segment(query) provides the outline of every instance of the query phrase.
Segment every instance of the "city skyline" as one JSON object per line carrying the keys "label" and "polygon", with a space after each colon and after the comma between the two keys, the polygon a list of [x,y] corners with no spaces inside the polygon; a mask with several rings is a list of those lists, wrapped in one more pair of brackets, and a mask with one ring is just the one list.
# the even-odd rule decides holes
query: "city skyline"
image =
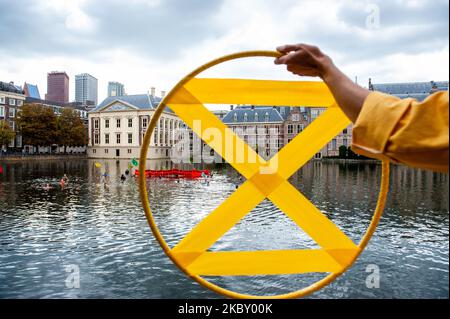
{"label": "city skyline", "polygon": [[[301,42],[317,44],[353,79],[357,76],[361,84],[367,86],[369,76],[377,83],[408,81],[448,80],[448,2],[436,0],[431,4],[420,1],[392,1],[388,2],[332,1],[321,2],[284,0],[279,3],[262,3],[254,0],[244,2],[231,0],[206,3],[199,1],[182,2],[176,1],[137,0],[124,7],[120,1],[113,0],[106,3],[84,0],[66,2],[50,0],[46,1],[25,0],[19,3],[0,0],[3,9],[0,15],[0,21],[10,21],[0,25],[7,46],[1,46],[0,52],[4,58],[0,63],[0,78],[4,81],[24,82],[37,84],[44,95],[46,73],[52,70],[63,70],[72,77],[84,71],[97,76],[100,89],[98,98],[101,102],[107,95],[105,88],[109,80],[126,84],[128,94],[140,94],[148,91],[150,87],[157,87],[157,92],[170,90],[178,81],[194,68],[223,54],[252,49],[272,49],[284,43]],[[284,79],[299,79],[287,73],[283,67],[274,67],[271,61],[254,59],[230,64],[225,68],[218,68],[207,75]],[[111,22],[124,15],[132,18],[127,24],[118,26]],[[69,100],[74,100],[75,84],[71,81]]]}

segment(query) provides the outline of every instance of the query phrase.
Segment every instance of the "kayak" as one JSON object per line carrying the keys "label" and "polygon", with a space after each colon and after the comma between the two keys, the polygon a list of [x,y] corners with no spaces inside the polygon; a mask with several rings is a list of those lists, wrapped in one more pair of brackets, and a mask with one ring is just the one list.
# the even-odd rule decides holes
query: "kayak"
{"label": "kayak", "polygon": [[[174,169],[170,170],[146,170],[144,175],[148,178],[155,177],[165,177],[186,178],[198,178],[203,177],[210,176],[210,172],[207,170],[183,170]],[[138,177],[140,173],[138,169],[135,172],[135,176]]]}

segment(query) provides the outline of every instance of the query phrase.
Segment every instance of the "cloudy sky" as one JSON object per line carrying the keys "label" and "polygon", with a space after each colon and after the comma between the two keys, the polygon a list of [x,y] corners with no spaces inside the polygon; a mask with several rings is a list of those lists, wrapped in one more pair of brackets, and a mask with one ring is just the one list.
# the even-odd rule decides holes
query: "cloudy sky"
{"label": "cloudy sky", "polygon": [[[353,79],[357,76],[360,83],[366,86],[368,78],[372,77],[375,83],[403,81],[449,80],[449,33],[448,0],[341,0],[280,0],[274,1],[254,0],[15,0],[0,0],[0,81],[13,81],[21,86],[25,81],[39,85],[42,98],[46,92],[46,73],[53,70],[66,71],[70,78],[70,100],[74,100],[74,75],[88,72],[99,79],[99,101],[106,97],[108,80],[123,82],[128,94],[146,93],[152,85],[159,90],[169,90],[180,79],[197,66],[224,54],[245,50],[272,49],[281,44],[304,42],[318,45]],[[273,65],[271,59],[260,58],[228,63],[208,72],[205,76],[239,77],[277,79],[295,79],[281,67]]]}

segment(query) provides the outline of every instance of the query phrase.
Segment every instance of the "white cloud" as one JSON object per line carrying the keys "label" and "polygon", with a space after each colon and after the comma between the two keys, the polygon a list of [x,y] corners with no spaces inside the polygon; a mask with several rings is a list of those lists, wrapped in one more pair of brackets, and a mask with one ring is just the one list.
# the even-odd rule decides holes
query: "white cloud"
{"label": "white cloud", "polygon": [[65,25],[67,29],[72,31],[87,32],[91,32],[95,29],[95,24],[94,20],[81,10],[77,8],[77,9],[73,10],[66,18],[65,21]]}
{"label": "white cloud", "polygon": [[[168,90],[185,75],[200,65],[221,55],[244,50],[273,50],[276,46],[287,43],[305,42],[320,45],[351,78],[357,76],[364,86],[370,76],[376,82],[449,80],[448,17],[442,11],[449,4],[435,0],[436,10],[425,1],[410,1],[374,2],[380,5],[381,19],[380,29],[372,30],[365,27],[367,1],[310,1],[287,0],[273,1],[247,0],[225,0],[220,6],[218,1],[206,8],[202,1],[192,1],[182,12],[175,0],[134,0],[126,2],[127,15],[118,20],[113,19],[121,14],[119,1],[65,1],[57,0],[43,1],[25,0],[33,3],[31,14],[35,20],[22,20],[14,27],[13,10],[0,12],[0,21],[8,21],[0,25],[0,33],[8,35],[11,30],[17,33],[15,37],[7,38],[0,49],[0,80],[21,84],[25,81],[38,84],[42,95],[46,92],[46,73],[55,70],[65,70],[71,78],[71,97],[74,98],[74,74],[88,72],[99,79],[99,99],[106,97],[107,81],[118,81],[124,83],[128,94],[146,92],[151,85],[160,90]],[[272,79],[295,79],[280,66],[274,66],[271,59],[257,58],[224,64],[203,75],[208,76],[265,78]],[[20,18],[27,19],[25,12]]]}

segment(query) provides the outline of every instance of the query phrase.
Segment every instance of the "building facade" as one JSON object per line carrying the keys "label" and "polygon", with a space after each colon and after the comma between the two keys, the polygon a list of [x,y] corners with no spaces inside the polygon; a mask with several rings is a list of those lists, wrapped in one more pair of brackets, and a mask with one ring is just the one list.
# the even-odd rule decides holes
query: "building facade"
{"label": "building facade", "polygon": [[276,107],[244,106],[239,106],[235,108],[232,106],[230,111],[223,117],[222,121],[230,128],[262,157],[267,160],[277,153],[283,147],[284,125],[284,120]]}
{"label": "building facade", "polygon": [[108,92],[107,96],[110,97],[118,96],[122,96],[126,95],[124,86],[122,83],[116,82],[108,82]]}
{"label": "building facade", "polygon": [[81,74],[75,76],[75,101],[84,105],[97,105],[98,101],[98,80],[90,74],[85,73]]}
{"label": "building facade", "polygon": [[9,125],[15,132],[15,136],[8,146],[10,148],[17,149],[22,147],[22,136],[21,136],[16,123],[17,116],[19,111],[23,105],[25,100],[25,96],[23,91],[19,86],[15,86],[13,82],[8,83],[4,82],[0,82],[0,120],[6,121]]}
{"label": "building facade", "polygon": [[[87,151],[88,156],[92,158],[138,158],[145,134],[156,109],[162,99],[151,94],[141,94],[116,97],[108,97],[94,109],[88,113],[89,125],[89,145]],[[171,155],[171,151],[176,142],[176,131],[184,127],[184,123],[170,110],[166,109],[161,116],[151,138],[148,154],[148,159],[169,159]]]}
{"label": "building facade", "polygon": [[60,103],[69,103],[69,76],[64,72],[58,72],[54,71],[56,72],[51,72],[47,74],[47,93],[45,96],[45,100],[54,101]]}

